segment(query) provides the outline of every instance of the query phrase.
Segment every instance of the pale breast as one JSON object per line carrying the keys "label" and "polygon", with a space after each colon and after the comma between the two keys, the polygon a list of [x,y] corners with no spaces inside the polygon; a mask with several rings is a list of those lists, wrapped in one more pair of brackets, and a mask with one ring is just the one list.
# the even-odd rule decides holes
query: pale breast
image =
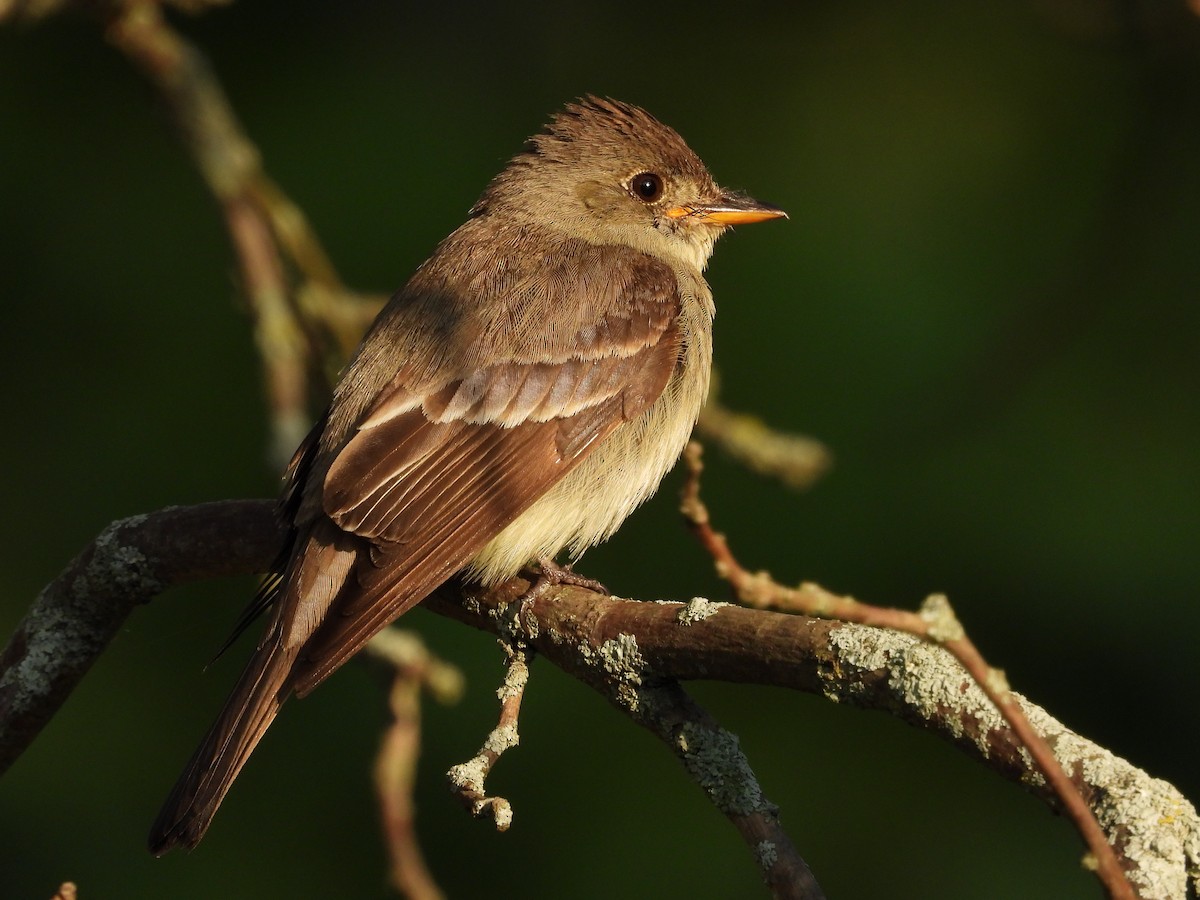
{"label": "pale breast", "polygon": [[616,429],[590,455],[500,533],[476,557],[469,568],[470,574],[486,584],[505,580],[538,558],[552,558],[565,549],[574,560],[589,547],[610,537],[633,510],[652,495],[685,448],[707,393],[712,356],[711,339],[712,307],[706,285],[700,280],[694,291],[685,292],[681,320],[685,350],[681,361],[659,399],[640,417]]}

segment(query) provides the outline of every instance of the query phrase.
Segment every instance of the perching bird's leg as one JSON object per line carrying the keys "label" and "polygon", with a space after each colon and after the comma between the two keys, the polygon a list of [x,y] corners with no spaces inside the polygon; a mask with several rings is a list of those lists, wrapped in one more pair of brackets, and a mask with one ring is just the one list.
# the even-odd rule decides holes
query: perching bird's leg
{"label": "perching bird's leg", "polygon": [[609,595],[608,589],[601,582],[573,572],[569,566],[561,566],[549,557],[541,557],[536,560],[539,571],[526,596],[533,597],[549,586],[564,584],[580,587],[602,594]]}

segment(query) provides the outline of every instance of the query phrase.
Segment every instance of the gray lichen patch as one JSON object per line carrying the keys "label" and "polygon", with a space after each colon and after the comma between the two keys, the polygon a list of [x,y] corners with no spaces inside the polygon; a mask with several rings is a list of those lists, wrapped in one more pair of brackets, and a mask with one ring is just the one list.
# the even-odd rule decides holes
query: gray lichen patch
{"label": "gray lichen patch", "polygon": [[767,803],[745,755],[741,750],[737,736],[719,727],[711,727],[688,722],[681,727],[676,737],[676,745],[686,766],[693,777],[709,795],[716,806],[727,814],[744,815],[765,811],[774,814],[774,807]]}
{"label": "gray lichen patch", "polygon": [[52,690],[60,659],[89,656],[90,638],[75,634],[76,623],[70,615],[61,610],[49,608],[39,610],[34,609],[23,625],[24,641],[20,658],[0,680],[0,689],[10,713],[23,711],[34,706]]}
{"label": "gray lichen patch", "polygon": [[607,680],[614,686],[613,697],[624,708],[632,712],[638,711],[643,703],[640,694],[643,673],[647,667],[633,634],[621,633],[614,638],[604,641],[599,648],[594,649],[584,641],[576,648],[584,661],[590,666],[600,669],[608,676]]}
{"label": "gray lichen patch", "polygon": [[447,779],[454,787],[482,792],[488,769],[488,764],[484,757],[479,755],[466,762],[453,766],[447,773]]}
{"label": "gray lichen patch", "polygon": [[506,650],[510,655],[503,681],[496,691],[497,697],[502,701],[521,695],[524,691],[528,683],[530,674],[526,654],[515,651],[506,646]]}
{"label": "gray lichen patch", "polygon": [[145,554],[124,542],[121,532],[127,526],[140,524],[147,517],[135,516],[108,526],[95,540],[89,558],[69,576],[47,586],[33,603],[21,626],[23,642],[19,659],[4,675],[0,687],[11,710],[22,710],[32,706],[53,689],[53,684],[64,672],[64,659],[85,667],[105,647],[119,623],[133,606],[160,592],[163,587]]}
{"label": "gray lichen patch", "polygon": [[[889,689],[899,706],[927,720],[941,719],[955,738],[970,737],[986,758],[991,753],[987,737],[995,729],[1005,727],[1005,721],[986,695],[947,650],[905,634],[875,628],[846,624],[831,633],[830,641],[838,656],[842,674],[840,678],[825,677],[826,696],[836,701],[854,701],[866,688],[854,678],[845,678],[847,665],[865,672],[886,671]],[[1027,766],[1031,761],[1023,750]],[[947,716],[946,710],[952,710],[955,714]]]}
{"label": "gray lichen patch", "polygon": [[144,515],[138,515],[114,523],[104,529],[95,539],[92,558],[86,569],[72,585],[74,590],[87,594],[94,594],[100,591],[129,593],[135,595],[153,596],[163,590],[164,586],[151,572],[151,566],[142,552],[126,543],[121,533],[126,527],[138,527],[148,518]]}
{"label": "gray lichen patch", "polygon": [[778,850],[774,842],[764,840],[758,843],[755,848],[755,852],[758,863],[761,869],[765,871],[774,866],[778,859]]}
{"label": "gray lichen patch", "polygon": [[681,608],[676,617],[677,621],[682,625],[687,626],[704,620],[716,614],[721,608],[730,605],[723,602],[716,602],[700,597],[694,597]]}
{"label": "gray lichen patch", "polygon": [[102,564],[98,564],[95,558],[88,566],[71,581],[70,588],[75,596],[91,596],[118,590],[141,593],[143,580],[140,573],[145,566],[146,560],[140,552],[132,548],[112,543],[111,536],[105,541],[107,532],[96,539],[97,557],[102,556]]}
{"label": "gray lichen patch", "polygon": [[500,604],[488,611],[488,616],[494,620],[497,626],[497,633],[502,645],[507,644],[516,645],[535,640],[538,636],[538,623],[535,616],[522,616],[528,602],[524,597],[513,602]]}
{"label": "gray lichen patch", "polygon": [[965,632],[945,594],[931,594],[922,603],[919,612],[920,616],[928,623],[929,629],[928,634],[931,640],[941,643],[961,639],[965,636]]}
{"label": "gray lichen patch", "polygon": [[605,641],[598,650],[598,657],[605,671],[609,674],[624,682],[635,684],[641,684],[641,673],[645,669],[646,663],[639,650],[635,636],[631,634],[621,633],[615,638]]}
{"label": "gray lichen patch", "polygon": [[1087,784],[1103,786],[1092,805],[1098,821],[1123,856],[1136,862],[1136,868],[1127,873],[1143,898],[1171,898],[1187,896],[1187,871],[1197,872],[1200,855],[1200,819],[1194,806],[1169,782],[1152,778],[1115,754],[1072,732],[1043,710],[1022,699],[1021,704],[1032,725],[1049,741],[1057,756],[1069,770],[1076,767]]}
{"label": "gray lichen patch", "polygon": [[505,751],[519,745],[519,735],[515,723],[499,726],[491,731],[483,745],[483,750],[500,755]]}

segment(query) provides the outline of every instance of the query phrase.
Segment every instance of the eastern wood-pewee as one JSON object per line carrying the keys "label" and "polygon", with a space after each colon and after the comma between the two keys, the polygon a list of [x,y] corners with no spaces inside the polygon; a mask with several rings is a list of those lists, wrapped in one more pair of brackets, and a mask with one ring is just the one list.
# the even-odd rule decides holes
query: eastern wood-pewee
{"label": "eastern wood-pewee", "polygon": [[651,495],[682,452],[707,393],[711,358],[712,294],[702,275],[715,241],[729,226],[783,216],[778,208],[720,189],[678,134],[637,107],[590,96],[563,109],[490,183],[462,226],[445,239],[378,316],[341,380],[328,409],[300,447],[287,471],[280,512],[290,527],[289,543],[255,606],[272,611],[266,632],[219,717],[195,753],[153,825],[148,844],[154,854],[199,842],[236,776],[289,694],[307,695],[378,632],[458,572],[489,585],[511,577],[535,560],[551,571],[554,557],[564,550],[573,557],[612,534],[632,510]]}

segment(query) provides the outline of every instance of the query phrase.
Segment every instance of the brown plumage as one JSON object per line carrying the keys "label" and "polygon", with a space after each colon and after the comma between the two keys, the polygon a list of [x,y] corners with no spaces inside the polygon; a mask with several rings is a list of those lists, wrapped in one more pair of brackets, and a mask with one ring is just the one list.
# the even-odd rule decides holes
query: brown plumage
{"label": "brown plumage", "polygon": [[338,386],[329,409],[298,451],[288,471],[281,509],[292,531],[284,562],[258,606],[272,608],[265,634],[220,715],[177,783],[150,832],[151,851],[198,843],[239,771],[289,694],[306,695],[382,629],[459,571],[491,585],[565,549],[574,556],[606,537],[652,492],[683,449],[706,393],[711,357],[712,300],[702,272],[716,238],[731,224],[781,216],[779,209],[722,191],[677,134],[640,109],[616,101],[588,98],[568,106],[491,182],[464,225],[446,238],[379,315]]}

